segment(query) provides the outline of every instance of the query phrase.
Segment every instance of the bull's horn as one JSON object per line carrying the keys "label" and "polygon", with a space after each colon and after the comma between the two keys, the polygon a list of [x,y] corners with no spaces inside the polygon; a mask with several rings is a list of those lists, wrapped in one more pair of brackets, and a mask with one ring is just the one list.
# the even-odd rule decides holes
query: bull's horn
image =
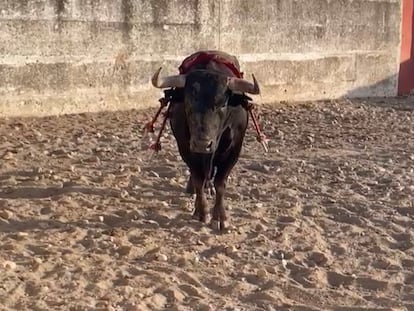
{"label": "bull's horn", "polygon": [[260,88],[258,83],[254,75],[252,73],[253,83],[243,79],[231,77],[228,81],[228,86],[232,91],[237,92],[247,93],[254,94],[260,94]]}
{"label": "bull's horn", "polygon": [[159,76],[162,69],[162,67],[160,67],[154,74],[152,77],[151,81],[153,86],[157,88],[163,88],[176,87],[180,88],[184,87],[185,83],[185,75],[177,75],[169,76],[161,78]]}

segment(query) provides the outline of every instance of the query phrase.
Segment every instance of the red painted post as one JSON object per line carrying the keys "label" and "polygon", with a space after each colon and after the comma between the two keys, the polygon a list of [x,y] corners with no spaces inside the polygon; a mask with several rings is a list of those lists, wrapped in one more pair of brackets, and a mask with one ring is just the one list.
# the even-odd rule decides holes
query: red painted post
{"label": "red painted post", "polygon": [[412,93],[414,90],[414,40],[413,36],[414,30],[414,0],[403,0],[402,15],[402,29],[400,63],[400,67],[398,83],[398,95],[406,95]]}

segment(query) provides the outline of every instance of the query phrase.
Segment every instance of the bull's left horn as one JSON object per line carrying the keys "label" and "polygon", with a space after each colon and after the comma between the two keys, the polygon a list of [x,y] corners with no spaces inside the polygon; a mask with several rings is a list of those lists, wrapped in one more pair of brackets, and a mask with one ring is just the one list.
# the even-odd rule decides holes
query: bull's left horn
{"label": "bull's left horn", "polygon": [[185,75],[177,75],[169,76],[162,78],[159,77],[162,67],[160,67],[154,74],[152,77],[151,81],[153,86],[157,88],[161,88],[176,87],[180,88],[184,87],[185,83]]}
{"label": "bull's left horn", "polygon": [[243,79],[231,77],[228,81],[228,86],[232,91],[237,92],[243,92],[258,95],[256,94],[260,94],[260,88],[258,83],[254,75],[252,73],[253,83]]}

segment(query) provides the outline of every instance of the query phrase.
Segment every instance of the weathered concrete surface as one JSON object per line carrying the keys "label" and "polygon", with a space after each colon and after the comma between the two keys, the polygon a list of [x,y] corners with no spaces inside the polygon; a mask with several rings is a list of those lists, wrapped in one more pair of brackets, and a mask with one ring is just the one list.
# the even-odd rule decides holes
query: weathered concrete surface
{"label": "weathered concrete surface", "polygon": [[160,92],[150,86],[149,79],[155,69],[162,65],[165,73],[176,73],[180,61],[189,54],[200,49],[220,49],[237,55],[247,78],[254,72],[263,88],[262,101],[317,99],[344,96],[396,96],[399,55],[401,3],[394,0],[262,0],[258,1],[240,0],[138,0],[55,0],[51,1],[29,0],[3,0],[0,4],[0,115],[38,115],[110,109],[125,109],[156,105]]}

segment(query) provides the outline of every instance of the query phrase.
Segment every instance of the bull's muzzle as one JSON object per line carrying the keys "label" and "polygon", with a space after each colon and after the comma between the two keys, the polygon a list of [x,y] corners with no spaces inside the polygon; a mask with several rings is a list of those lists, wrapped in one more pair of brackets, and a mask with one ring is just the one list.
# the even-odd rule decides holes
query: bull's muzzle
{"label": "bull's muzzle", "polygon": [[214,142],[212,141],[214,140],[202,138],[204,139],[195,138],[190,140],[190,148],[191,152],[197,153],[208,154],[213,152],[213,148]]}

